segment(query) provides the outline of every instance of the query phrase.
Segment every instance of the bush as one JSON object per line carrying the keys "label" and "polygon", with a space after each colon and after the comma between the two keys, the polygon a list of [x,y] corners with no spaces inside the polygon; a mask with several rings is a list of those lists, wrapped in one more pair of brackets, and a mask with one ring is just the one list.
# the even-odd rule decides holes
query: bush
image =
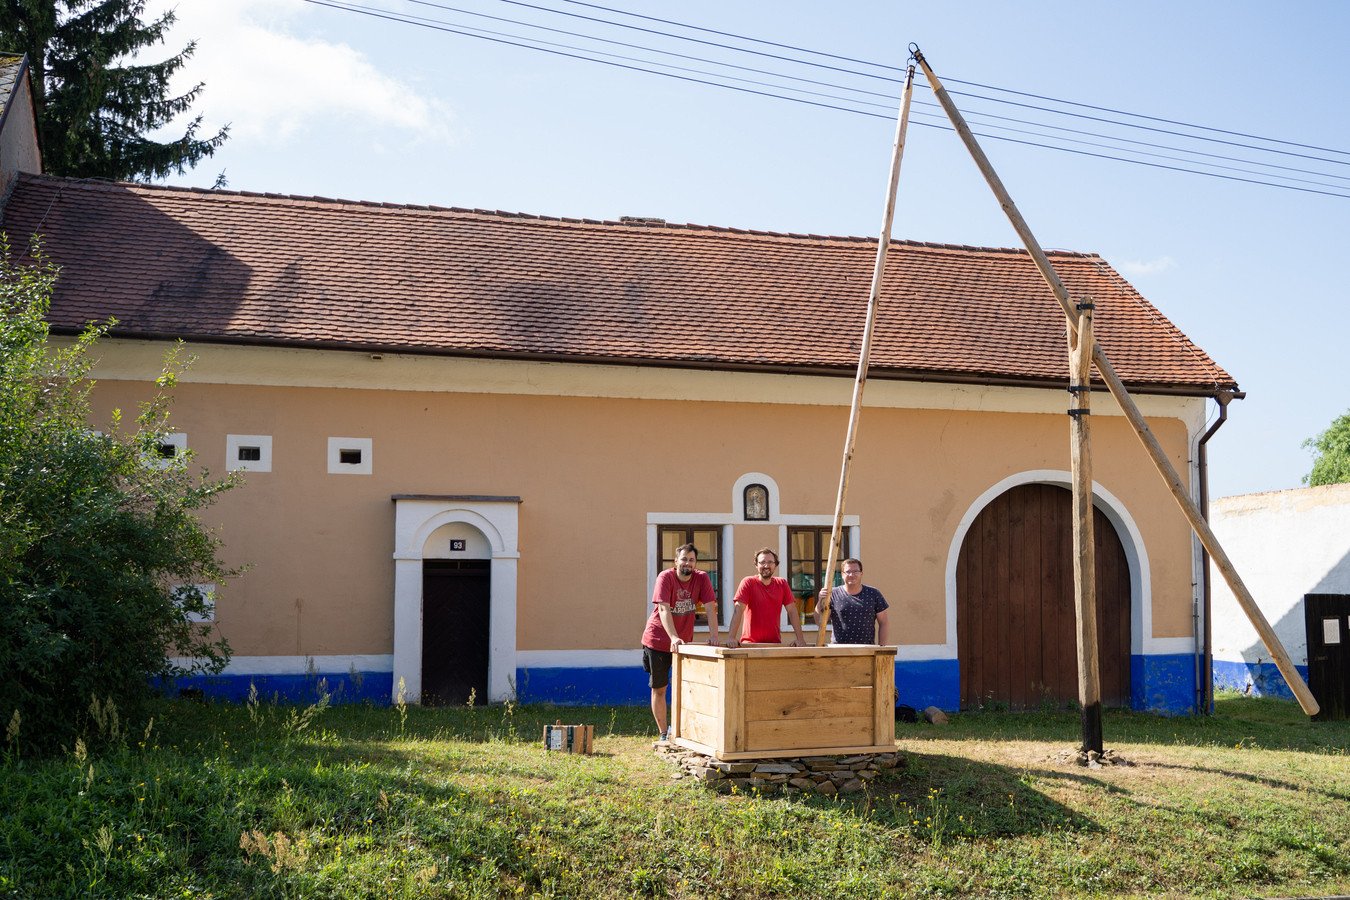
{"label": "bush", "polygon": [[199,620],[211,601],[192,586],[219,582],[231,575],[217,560],[219,541],[195,517],[234,481],[192,476],[186,457],[162,461],[157,452],[168,427],[169,393],[183,364],[180,347],[169,353],[155,393],[128,427],[116,412],[104,435],[90,430],[91,349],[110,325],[92,326],[67,347],[51,346],[46,318],[57,274],[34,245],[31,261],[15,261],[0,234],[0,674],[0,714],[10,751],[50,750],[96,734],[91,711],[115,709],[123,721],[136,718],[152,692],[151,678],[198,672],[219,672],[229,659],[228,645]]}

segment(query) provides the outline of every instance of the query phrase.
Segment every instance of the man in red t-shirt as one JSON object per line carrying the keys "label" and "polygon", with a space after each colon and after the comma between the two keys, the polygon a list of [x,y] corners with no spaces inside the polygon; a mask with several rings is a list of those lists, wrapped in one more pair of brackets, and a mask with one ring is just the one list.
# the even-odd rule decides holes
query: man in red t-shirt
{"label": "man in red t-shirt", "polygon": [[674,647],[692,641],[698,604],[705,606],[709,627],[708,645],[718,645],[719,637],[716,596],[709,575],[697,569],[697,548],[690,542],[676,549],[676,566],[659,574],[652,595],[653,610],[642,636],[644,670],[648,673],[651,692],[651,708],[662,740],[667,740],[667,710],[666,691],[669,684]]}
{"label": "man in red t-shirt", "polygon": [[[780,623],[780,611],[785,607],[795,636],[791,646],[807,646],[795,599],[786,580],[772,576],[779,564],[778,554],[767,546],[755,554],[756,576],[745,577],[740,584],[735,595],[735,611],[728,633],[730,646],[739,646],[740,642],[781,644]],[[743,615],[745,619],[744,632],[739,631]]]}

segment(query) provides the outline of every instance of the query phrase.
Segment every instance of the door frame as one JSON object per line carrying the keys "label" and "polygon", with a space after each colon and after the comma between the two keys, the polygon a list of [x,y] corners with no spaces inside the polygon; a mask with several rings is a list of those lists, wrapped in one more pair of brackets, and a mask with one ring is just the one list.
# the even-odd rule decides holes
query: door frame
{"label": "door frame", "polygon": [[[1153,638],[1151,574],[1149,559],[1141,533],[1124,503],[1095,480],[1092,486],[1094,507],[1101,511],[1115,528],[1123,547],[1129,570],[1131,597],[1131,656],[1158,654],[1194,653],[1193,637],[1169,638]],[[959,556],[966,537],[980,512],[996,498],[1014,487],[1034,483],[1044,483],[1072,489],[1072,474],[1067,470],[1029,470],[1006,477],[986,490],[969,506],[952,536],[945,571],[946,644],[932,648],[933,658],[959,659],[957,631],[957,598],[956,581]],[[1139,691],[1132,676],[1132,691]]]}
{"label": "door frame", "polygon": [[441,525],[464,523],[481,532],[491,548],[490,564],[488,700],[498,702],[515,698],[517,591],[519,552],[519,497],[462,495],[394,495],[394,647],[392,699],[420,705],[422,692],[423,620],[422,565],[428,539]]}

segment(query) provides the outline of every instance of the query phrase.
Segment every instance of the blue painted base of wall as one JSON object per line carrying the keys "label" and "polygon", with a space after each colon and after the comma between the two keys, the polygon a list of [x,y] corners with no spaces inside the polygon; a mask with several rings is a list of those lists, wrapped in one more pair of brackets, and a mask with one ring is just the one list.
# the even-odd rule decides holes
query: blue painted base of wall
{"label": "blue painted base of wall", "polygon": [[[1255,696],[1265,696],[1286,699],[1295,699],[1293,694],[1283,676],[1273,662],[1250,663],[1245,661],[1234,661],[1213,659],[1213,680],[1215,689],[1233,690]],[[1306,682],[1308,675],[1308,666],[1295,666]]]}
{"label": "blue painted base of wall", "polygon": [[920,661],[898,660],[895,669],[897,703],[919,710],[932,706],[949,711],[958,710],[960,702],[960,669],[958,659]]}
{"label": "blue painted base of wall", "polygon": [[1171,715],[1189,714],[1195,712],[1197,682],[1194,656],[1187,654],[1167,654],[1163,655],[1131,655],[1132,709]]}
{"label": "blue painted base of wall", "polygon": [[331,704],[367,702],[379,705],[390,705],[392,695],[392,672],[353,673],[345,671],[341,673],[232,675],[194,675],[161,682],[156,685],[167,696],[201,696],[206,698],[242,702],[248,699],[251,686],[255,687],[260,701],[305,704],[315,703],[320,693],[320,681],[329,694]]}
{"label": "blue painted base of wall", "polygon": [[[393,686],[390,672],[297,674],[293,675],[200,675],[181,678],[159,687],[170,697],[185,691],[209,698],[241,702],[247,699],[252,684],[261,700],[308,704],[317,700],[319,680],[324,680],[333,703],[369,702],[378,705],[390,705]],[[648,705],[650,693],[645,672],[639,666],[627,667],[516,668],[516,700],[521,703],[547,703],[561,705]],[[1196,684],[1193,658],[1187,654],[1136,656],[1131,657],[1132,708],[1166,714],[1186,714],[1194,710]],[[897,702],[921,710],[931,705],[952,712],[960,705],[960,672],[958,659],[916,661],[902,660],[896,663]],[[1273,665],[1215,661],[1215,687],[1231,688],[1259,695],[1291,697],[1288,687]]]}
{"label": "blue painted base of wall", "polygon": [[518,703],[548,703],[562,705],[647,705],[650,701],[650,689],[647,682],[647,673],[639,666],[634,667],[517,668],[515,683]]}

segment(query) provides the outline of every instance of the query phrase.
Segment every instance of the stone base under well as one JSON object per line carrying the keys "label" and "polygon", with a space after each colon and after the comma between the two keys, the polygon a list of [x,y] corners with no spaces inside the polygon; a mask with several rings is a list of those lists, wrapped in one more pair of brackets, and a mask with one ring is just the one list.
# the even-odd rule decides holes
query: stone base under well
{"label": "stone base under well", "polygon": [[680,770],[673,778],[694,778],[715,790],[770,793],[816,793],[827,796],[859,792],[883,771],[905,767],[905,757],[898,752],[841,756],[819,756],[754,760],[720,761],[700,753],[665,742],[658,742],[654,748],[656,752],[678,765]]}

